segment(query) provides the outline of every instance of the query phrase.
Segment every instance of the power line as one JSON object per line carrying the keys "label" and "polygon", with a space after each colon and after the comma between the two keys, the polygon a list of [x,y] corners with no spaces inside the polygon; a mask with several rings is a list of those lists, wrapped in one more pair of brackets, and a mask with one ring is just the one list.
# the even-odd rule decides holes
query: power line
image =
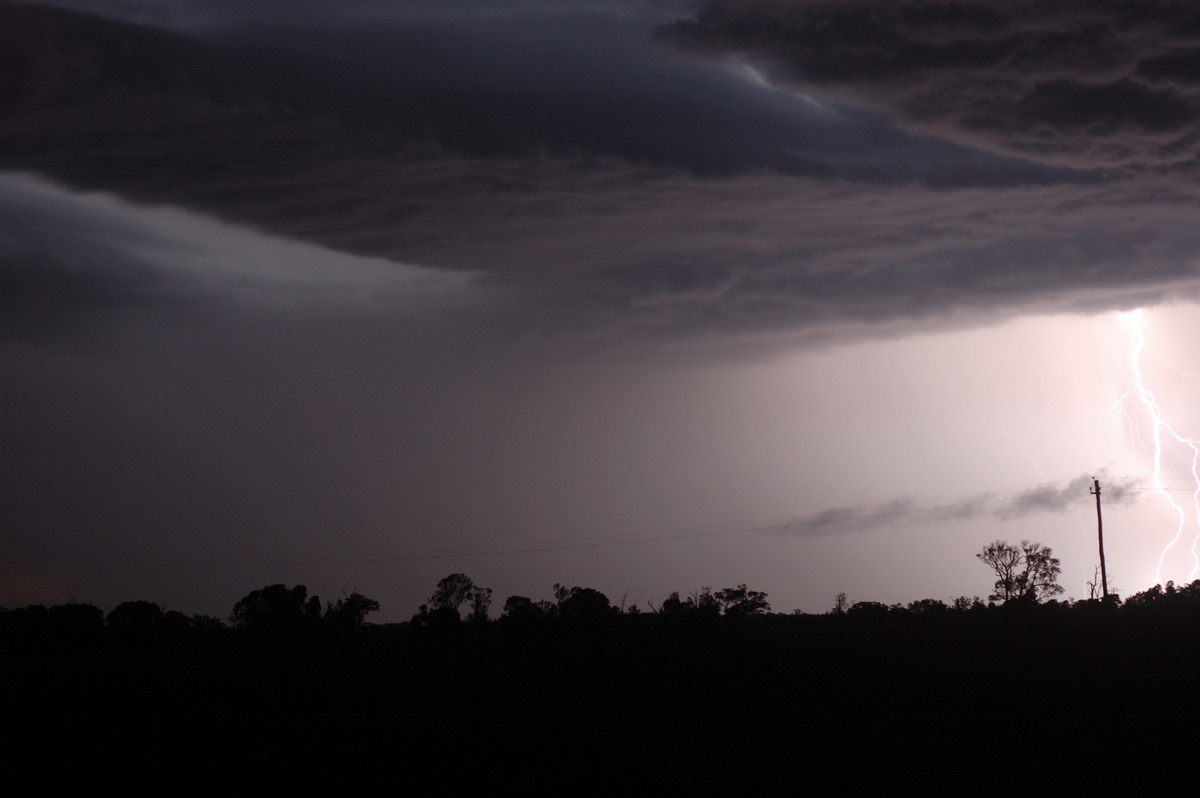
{"label": "power line", "polygon": [[[388,553],[354,557],[332,556],[235,562],[193,563],[168,563],[141,565],[103,565],[71,567],[65,570],[88,572],[128,572],[237,570],[315,566],[351,565],[493,556],[586,549],[696,539],[825,526],[846,526],[885,518],[989,507],[1011,501],[1022,494],[1039,489],[1065,488],[1074,480],[1062,480],[1055,482],[1044,482],[983,493],[968,493],[925,499],[902,499],[856,507],[836,508],[813,513],[762,519],[676,527],[645,531],[569,539],[557,538],[487,545]],[[39,570],[43,569],[0,566],[0,572]],[[1156,490],[1122,485],[1120,489],[1139,492]]]}

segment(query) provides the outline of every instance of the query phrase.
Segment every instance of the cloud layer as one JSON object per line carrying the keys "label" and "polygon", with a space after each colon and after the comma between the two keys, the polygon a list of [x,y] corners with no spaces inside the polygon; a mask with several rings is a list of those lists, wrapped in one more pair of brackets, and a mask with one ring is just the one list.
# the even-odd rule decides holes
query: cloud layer
{"label": "cloud layer", "polygon": [[[167,20],[163,28],[37,7],[2,6],[6,58],[0,167],[37,172],[78,187],[111,191],[144,203],[171,204],[357,255],[480,273],[486,281],[520,286],[541,303],[530,323],[607,340],[842,340],[938,325],[975,324],[1021,312],[1123,307],[1194,295],[1197,191],[1188,176],[1192,101],[1186,87],[1187,25],[1176,19],[1166,40],[1149,35],[1184,10],[1163,6],[1158,16],[1063,6],[1019,23],[1018,9],[989,5],[713,3],[693,19],[664,23],[663,8],[624,4],[454,4],[434,12],[425,4],[349,4],[334,18],[315,9],[280,22],[269,3],[250,3],[236,14],[216,4],[194,19],[148,3],[132,6],[139,21]],[[721,54],[713,60],[681,58],[678,50]]]}
{"label": "cloud layer", "polygon": [[1200,136],[1200,14],[1192,4],[1168,0],[1146,3],[1105,2],[999,3],[986,0],[936,4],[922,0],[783,3],[775,0],[710,0],[696,18],[662,28],[659,38],[693,52],[742,55],[762,65],[773,81],[818,90],[845,92],[897,115],[909,127],[1011,155],[1084,168],[1127,166],[1152,167],[1194,163]]}

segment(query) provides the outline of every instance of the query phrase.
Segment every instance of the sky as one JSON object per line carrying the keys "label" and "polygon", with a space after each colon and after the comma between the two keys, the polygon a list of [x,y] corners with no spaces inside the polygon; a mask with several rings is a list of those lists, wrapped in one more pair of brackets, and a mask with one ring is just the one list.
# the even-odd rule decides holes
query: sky
{"label": "sky", "polygon": [[1200,433],[1200,278],[1200,12],[1187,3],[838,1],[349,0],[336,5],[258,0],[0,3],[0,606],[87,600],[107,609],[133,598],[222,617],[249,590],[284,581],[331,600],[354,589],[381,601],[380,621],[407,620],[443,576],[460,571],[504,597],[551,598],[553,583],[596,587],[618,604],[654,607],[671,592],[749,584],[781,611],[825,612],[837,596],[888,603],[988,595],[993,579],[973,555],[993,539],[1040,541],[1062,560],[1064,597],[1086,598],[1097,561],[1092,477],[1101,479],[1109,582],[1122,595],[1197,577],[1191,443]]}

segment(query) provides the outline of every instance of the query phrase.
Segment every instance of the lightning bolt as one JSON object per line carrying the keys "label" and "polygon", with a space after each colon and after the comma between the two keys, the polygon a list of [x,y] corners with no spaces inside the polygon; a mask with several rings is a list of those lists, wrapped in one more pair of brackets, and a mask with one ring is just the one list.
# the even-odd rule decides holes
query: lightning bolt
{"label": "lightning bolt", "polygon": [[1147,387],[1141,365],[1141,359],[1145,344],[1145,314],[1141,308],[1129,312],[1117,313],[1118,319],[1129,331],[1132,338],[1130,361],[1132,376],[1130,385],[1113,408],[1127,412],[1127,403],[1133,396],[1141,404],[1150,420],[1153,455],[1152,479],[1153,489],[1162,496],[1177,517],[1177,527],[1174,535],[1161,552],[1155,572],[1155,584],[1161,583],[1163,566],[1169,552],[1180,540],[1188,523],[1187,513],[1174,499],[1164,484],[1162,463],[1164,452],[1164,443],[1173,440],[1191,451],[1191,471],[1195,486],[1192,497],[1197,535],[1193,539],[1191,549],[1193,565],[1189,580],[1195,580],[1200,573],[1200,442],[1182,435],[1167,421],[1152,391]]}

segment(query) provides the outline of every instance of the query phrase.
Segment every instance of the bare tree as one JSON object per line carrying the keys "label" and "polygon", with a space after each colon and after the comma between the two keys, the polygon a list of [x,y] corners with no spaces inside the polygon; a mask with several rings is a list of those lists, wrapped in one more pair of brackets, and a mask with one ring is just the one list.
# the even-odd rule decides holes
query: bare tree
{"label": "bare tree", "polygon": [[[1094,574],[1091,580],[1086,581],[1086,585],[1088,589],[1089,599],[1100,599],[1104,598],[1102,586],[1103,584],[1101,567],[1098,564],[1094,566]],[[1116,581],[1110,574],[1107,579],[1108,587],[1108,595],[1111,600],[1119,591]]]}
{"label": "bare tree", "polygon": [[996,573],[997,579],[990,599],[1003,601],[1018,600],[1039,601],[1050,596],[1062,593],[1064,589],[1056,583],[1061,570],[1060,560],[1052,556],[1050,547],[1024,540],[1018,546],[1005,541],[997,540],[987,545],[975,556]]}

